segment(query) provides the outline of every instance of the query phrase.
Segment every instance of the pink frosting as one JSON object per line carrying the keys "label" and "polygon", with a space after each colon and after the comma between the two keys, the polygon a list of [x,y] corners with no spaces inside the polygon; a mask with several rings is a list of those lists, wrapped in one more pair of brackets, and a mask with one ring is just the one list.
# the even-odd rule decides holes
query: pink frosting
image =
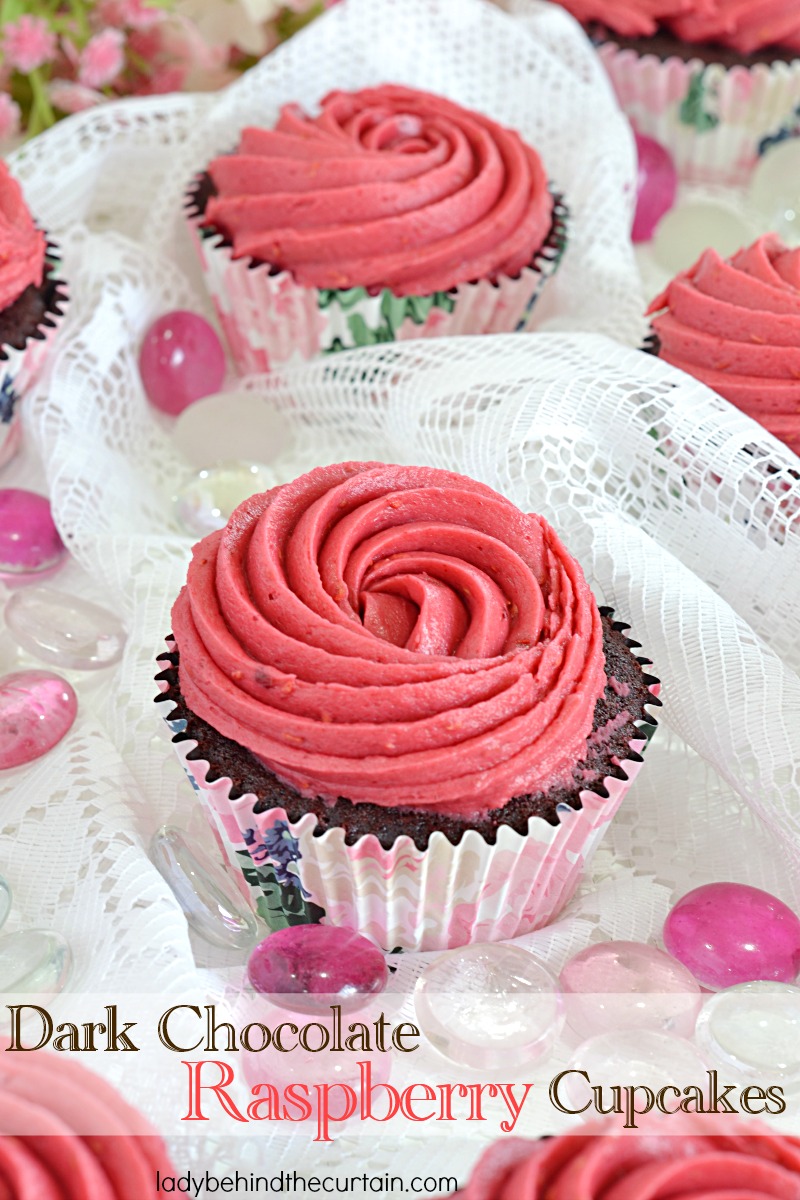
{"label": "pink frosting", "polygon": [[800,1140],[773,1133],[761,1125],[733,1119],[680,1114],[641,1122],[638,1131],[625,1131],[614,1121],[589,1123],[579,1133],[533,1142],[514,1138],[496,1143],[480,1158],[468,1186],[458,1194],[465,1200],[800,1200]]}
{"label": "pink frosting", "polygon": [[777,235],[769,233],[725,262],[714,250],[707,250],[690,270],[680,273],[652,303],[647,314],[659,313],[651,323],[661,342],[660,356],[713,388],[800,453],[800,249],[787,250]]}
{"label": "pink frosting", "polygon": [[275,130],[245,128],[236,153],[215,159],[208,169],[219,194],[208,201],[206,219],[232,240],[234,257],[248,256],[291,271],[298,283],[319,288],[389,288],[399,295],[425,295],[479,279],[515,276],[530,263],[547,236],[552,220],[552,202],[540,157],[516,133],[439,96],[403,87],[387,85],[352,93],[334,91],[323,100],[319,117],[309,117],[296,105],[283,107]]}
{"label": "pink frosting", "polygon": [[156,1200],[156,1170],[163,1176],[174,1173],[162,1143],[142,1117],[106,1082],[61,1054],[5,1052],[7,1043],[0,1041],[0,1197],[28,1200]]}
{"label": "pink frosting", "polygon": [[772,46],[800,50],[800,7],[795,0],[560,0],[563,6],[586,25],[597,21],[623,37],[650,36],[661,26],[686,42],[727,46],[743,54],[750,54]]}
{"label": "pink frosting", "polygon": [[46,246],[45,235],[36,228],[24,201],[19,184],[10,174],[5,163],[0,160],[0,311],[11,305],[30,284],[38,286],[42,283]]}
{"label": "pink frosting", "polygon": [[465,815],[501,806],[513,796],[537,791],[567,777],[584,753],[605,679],[600,615],[580,569],[543,518],[525,514],[491,489],[460,475],[428,468],[351,463],[322,468],[246,502],[232,515],[227,528],[196,545],[186,584],[173,609],[173,630],[180,653],[180,684],[189,707],[218,731],[249,749],[302,794],[396,806],[429,807]]}

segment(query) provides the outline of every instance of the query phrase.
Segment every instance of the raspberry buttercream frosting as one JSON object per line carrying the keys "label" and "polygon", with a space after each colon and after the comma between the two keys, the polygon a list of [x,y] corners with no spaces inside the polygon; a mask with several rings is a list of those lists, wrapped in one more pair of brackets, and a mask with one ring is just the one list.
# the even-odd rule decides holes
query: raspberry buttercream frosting
{"label": "raspberry buttercream frosting", "polygon": [[19,184],[10,174],[6,165],[0,160],[0,311],[14,303],[29,285],[41,286],[45,261],[46,243],[44,233],[37,229],[23,198]]}
{"label": "raspberry buttercream frosting", "polygon": [[542,517],[525,514],[487,486],[448,471],[371,463],[347,463],[319,469],[240,505],[224,530],[199,542],[173,613],[173,630],[180,657],[180,685],[188,707],[222,734],[245,747],[301,794],[470,815],[502,806],[511,798],[565,780],[585,752],[596,703],[606,684],[600,615],[580,568]]}
{"label": "raspberry buttercream frosting", "polygon": [[165,1176],[173,1171],[162,1142],[147,1123],[107,1082],[65,1057],[47,1053],[4,1052],[8,1043],[0,1041],[0,1195],[18,1200],[156,1200],[156,1171]]}
{"label": "raspberry buttercream frosting", "polygon": [[800,453],[800,249],[788,249],[778,236],[770,233],[725,261],[713,250],[707,250],[691,269],[678,275],[647,309],[660,343],[659,356],[704,382],[758,421],[795,451]]}
{"label": "raspberry buttercream frosting", "polygon": [[477,280],[519,275],[543,245],[552,224],[553,204],[540,156],[515,132],[442,97],[406,87],[385,85],[352,93],[334,91],[323,99],[318,116],[309,116],[297,105],[284,106],[274,129],[245,128],[235,152],[215,159],[208,168],[217,194],[208,201],[203,221],[231,239],[234,258],[246,256],[290,271],[299,284],[322,289],[388,288],[398,295],[425,295]]}
{"label": "raspberry buttercream frosting", "polygon": [[726,46],[744,55],[758,52],[772,46],[800,50],[800,8],[795,0],[559,0],[565,7],[584,23],[599,22],[615,33],[627,37],[649,36],[661,29],[666,29],[682,40],[690,43]]}
{"label": "raspberry buttercream frosting", "polygon": [[465,1200],[800,1200],[800,1140],[779,1135],[753,1122],[678,1115],[642,1122],[637,1131],[626,1131],[613,1121],[587,1124],[581,1133],[532,1142],[516,1138],[495,1144],[481,1157],[467,1186],[458,1193]]}

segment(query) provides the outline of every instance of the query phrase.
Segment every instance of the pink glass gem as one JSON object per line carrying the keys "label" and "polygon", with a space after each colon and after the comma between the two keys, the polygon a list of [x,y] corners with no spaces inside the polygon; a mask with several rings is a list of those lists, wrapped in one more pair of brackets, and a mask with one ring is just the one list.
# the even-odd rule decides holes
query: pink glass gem
{"label": "pink glass gem", "polygon": [[740,983],[771,980],[792,983],[800,972],[800,920],[784,903],[761,889],[735,883],[714,883],[695,889],[678,901],[669,914],[664,925],[663,937],[666,950],[684,964],[701,984],[714,989],[726,988]]}
{"label": "pink glass gem", "polygon": [[49,502],[45,496],[23,489],[0,489],[0,578],[9,583],[25,582],[29,578],[42,576],[56,567],[67,553],[54,523]]}
{"label": "pink glass gem", "polygon": [[46,671],[29,670],[13,673],[0,679],[0,769],[7,769],[31,762],[48,752],[64,737],[73,724],[77,711],[77,699],[74,691],[68,682],[59,676]]}
{"label": "pink glass gem", "polygon": [[570,959],[561,972],[560,982],[565,998],[567,1019],[571,1027],[582,1037],[618,1030],[647,1029],[691,1037],[703,1002],[701,989],[689,971],[679,962],[662,951],[647,944],[625,941],[611,941],[590,946]]}
{"label": "pink glass gem", "polygon": [[269,995],[273,1002],[292,1011],[319,1011],[334,1002],[352,1011],[385,989],[388,978],[388,970],[382,953],[369,940],[349,929],[333,926],[306,924],[288,927],[273,933],[254,948],[248,962],[248,976],[255,990]]}
{"label": "pink glass gem", "polygon": [[635,242],[647,242],[651,239],[660,220],[674,205],[677,192],[678,177],[672,158],[664,147],[654,139],[635,133],[638,161],[637,190],[637,201],[631,239]]}
{"label": "pink glass gem", "polygon": [[147,332],[141,347],[139,363],[142,381],[149,400],[158,409],[175,417],[195,401],[220,390],[226,373],[225,355],[218,334],[205,318],[194,312],[179,310],[168,313],[157,319]]}

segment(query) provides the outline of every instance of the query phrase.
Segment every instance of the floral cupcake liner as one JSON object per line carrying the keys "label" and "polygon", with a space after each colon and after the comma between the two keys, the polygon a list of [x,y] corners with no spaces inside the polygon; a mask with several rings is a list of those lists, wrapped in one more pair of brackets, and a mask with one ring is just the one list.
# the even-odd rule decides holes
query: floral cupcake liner
{"label": "floral cupcake liner", "polygon": [[669,151],[681,178],[694,183],[745,184],[760,156],[775,142],[800,131],[800,60],[726,67],[719,63],[708,64],[698,58],[687,61],[674,56],[663,59],[654,54],[642,54],[609,41],[599,44],[598,50],[620,104],[639,133],[657,140]]}
{"label": "floral cupcake liner", "polygon": [[547,238],[531,262],[516,278],[503,277],[495,283],[485,279],[428,295],[400,297],[387,288],[373,294],[363,287],[344,289],[318,289],[297,284],[290,273],[247,258],[234,259],[224,237],[204,226],[199,195],[202,181],[195,180],[187,197],[186,218],[208,289],[237,369],[242,374],[267,372],[275,366],[361,346],[417,338],[453,335],[514,332],[525,328],[546,281],[555,273],[567,244],[568,210],[561,196],[553,192],[553,221]]}
{"label": "floral cupcake liner", "polygon": [[[630,741],[630,755],[616,763],[620,775],[608,777],[580,793],[581,808],[558,805],[556,826],[539,816],[530,818],[526,835],[500,825],[493,845],[475,830],[468,830],[455,846],[442,832],[432,833],[426,849],[420,850],[410,836],[400,836],[388,850],[370,833],[349,846],[340,827],[315,835],[316,816],[310,812],[292,823],[282,807],[256,812],[258,798],[253,792],[232,799],[230,778],[209,779],[210,763],[193,755],[199,743],[185,736],[186,720],[166,715],[176,752],[232,865],[244,875],[260,914],[272,930],[304,923],[332,923],[356,929],[386,950],[439,951],[475,942],[504,940],[536,929],[552,921],[572,897],[595,850],[641,767],[643,751],[656,722],[640,723],[641,736]],[[649,673],[644,678],[656,703],[660,684]],[[648,659],[636,658],[645,669]],[[639,646],[627,638],[630,649]]]}
{"label": "floral cupcake liner", "polygon": [[34,332],[24,337],[23,345],[0,344],[0,468],[14,456],[19,445],[21,433],[19,410],[21,398],[36,380],[46,359],[53,338],[63,317],[68,295],[64,283],[58,279],[56,273],[60,265],[58,248],[52,243],[48,243],[45,278],[42,285],[46,304],[45,315]]}

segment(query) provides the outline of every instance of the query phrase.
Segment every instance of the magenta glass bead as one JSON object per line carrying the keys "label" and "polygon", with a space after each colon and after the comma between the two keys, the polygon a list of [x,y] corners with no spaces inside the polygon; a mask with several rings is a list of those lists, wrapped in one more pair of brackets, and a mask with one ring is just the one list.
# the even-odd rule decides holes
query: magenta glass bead
{"label": "magenta glass bead", "polygon": [[66,555],[66,549],[59,535],[53,520],[50,504],[46,497],[24,489],[0,489],[0,578],[9,583],[19,583],[52,571]]}
{"label": "magenta glass bead", "polygon": [[0,679],[0,770],[16,767],[33,761],[48,752],[64,737],[73,724],[77,711],[77,698],[70,684],[58,675],[40,669],[15,672]]}
{"label": "magenta glass bead", "polygon": [[689,971],[673,957],[647,944],[625,941],[611,941],[593,945],[573,956],[561,971],[560,982],[565,999],[567,1019],[571,1027],[583,1038],[617,1030],[648,1029],[691,1037],[703,1002],[700,987]]}
{"label": "magenta glass bead", "polygon": [[678,901],[665,920],[663,939],[667,951],[684,964],[701,984],[713,990],[753,981],[768,980],[792,983],[800,972],[800,921],[793,911],[775,897],[760,889],[736,883],[714,883],[697,888]]}
{"label": "magenta glass bead", "polygon": [[385,989],[388,978],[388,970],[382,953],[369,940],[349,929],[326,925],[306,924],[288,927],[273,933],[254,948],[248,962],[248,976],[255,990],[269,995],[273,1002],[292,1011],[318,1011],[335,1002],[352,1011]]}
{"label": "magenta glass bead", "polygon": [[674,206],[677,193],[678,177],[672,158],[664,147],[654,139],[635,133],[638,161],[637,188],[637,200],[632,232],[632,240],[637,243],[650,241],[661,218]]}
{"label": "magenta glass bead", "polygon": [[141,347],[139,363],[142,382],[149,400],[158,409],[175,417],[195,401],[220,390],[226,373],[225,355],[218,334],[204,317],[189,311],[179,310],[168,313],[157,319],[147,332]]}

